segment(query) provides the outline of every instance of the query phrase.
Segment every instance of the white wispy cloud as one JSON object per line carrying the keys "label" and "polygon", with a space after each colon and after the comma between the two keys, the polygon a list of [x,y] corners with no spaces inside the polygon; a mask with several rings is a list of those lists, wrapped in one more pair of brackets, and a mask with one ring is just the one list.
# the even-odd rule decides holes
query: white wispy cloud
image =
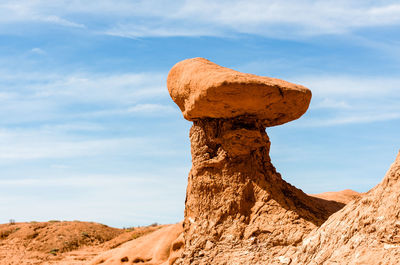
{"label": "white wispy cloud", "polygon": [[32,47],[31,52],[34,53],[42,55],[47,53],[43,50],[44,49],[39,48],[35,47],[37,48],[33,48]]}
{"label": "white wispy cloud", "polygon": [[[109,75],[103,74],[83,74],[61,75],[56,75],[46,74],[35,79],[29,84],[25,84],[25,89],[32,92],[31,96],[35,98],[61,97],[68,98],[81,102],[97,101],[102,102],[134,103],[144,98],[155,97],[167,93],[165,89],[165,74],[157,73],[128,73]],[[18,76],[12,78],[15,80]]]}
{"label": "white wispy cloud", "polygon": [[92,112],[81,113],[77,115],[78,117],[89,118],[103,117],[118,116],[136,116],[138,115],[143,117],[154,116],[159,116],[157,117],[163,116],[170,115],[178,110],[178,109],[170,104],[169,105],[163,104],[145,103],[147,104],[138,104],[128,107],[123,108],[117,107],[113,108],[109,108],[105,110],[91,111]]}
{"label": "white wispy cloud", "polygon": [[61,116],[70,118],[118,115],[163,115],[173,110],[172,106],[162,103],[167,100],[171,104],[165,82],[166,74],[162,73],[140,73],[104,74],[82,73],[77,74],[37,73],[30,72],[20,73],[11,73],[2,71],[0,83],[0,115],[2,123],[13,122],[28,122],[50,120],[54,120]]}
{"label": "white wispy cloud", "polygon": [[85,25],[78,23],[72,21],[55,14],[61,12],[55,8],[64,8],[62,7],[68,3],[63,3],[55,1],[50,5],[49,2],[41,1],[3,1],[0,4],[0,23],[25,23],[23,22],[33,23],[37,22],[41,23],[45,23],[54,24],[67,27],[80,28],[85,28]]}
{"label": "white wispy cloud", "polygon": [[[140,22],[136,21],[129,23],[120,22],[116,25],[109,25],[109,29],[104,33],[126,37],[135,37],[158,36],[164,37],[173,36],[197,36],[231,35],[235,33],[243,33],[282,38],[294,38],[328,34],[346,34],[358,29],[373,27],[396,25],[400,24],[400,4],[379,3],[356,1],[312,1],[308,0],[296,1],[261,1],[257,0],[249,1],[238,0],[234,1],[216,1],[201,0],[199,1],[181,1],[171,7],[166,7],[166,12],[159,12],[152,10],[151,6],[160,6],[159,1],[148,1],[153,4],[148,3],[131,6],[133,17],[141,17]],[[161,23],[154,23],[155,19]]]}
{"label": "white wispy cloud", "polygon": [[134,146],[141,145],[143,141],[139,139],[112,139],[90,140],[78,140],[61,137],[52,137],[47,134],[40,134],[40,131],[34,132],[24,131],[19,133],[15,131],[0,131],[0,143],[2,147],[0,153],[0,159],[5,160],[16,160],[39,159],[51,159],[75,157],[84,157],[102,154],[109,152],[114,152],[121,149],[125,146]]}
{"label": "white wispy cloud", "polygon": [[[159,73],[127,73],[110,75],[85,73],[64,75],[55,73],[9,73],[3,71],[0,83],[0,159],[4,162],[13,161],[57,159],[100,156],[106,154],[127,155],[133,150],[142,155],[161,155],[173,152],[159,148],[155,144],[160,141],[158,136],[152,138],[124,135],[113,136],[110,126],[103,119],[113,120],[117,117],[125,117],[140,116],[145,117],[164,116],[176,111],[172,106],[165,83],[165,74]],[[86,137],[91,134],[100,134],[95,136]]]}
{"label": "white wispy cloud", "polygon": [[91,122],[68,122],[70,123],[65,123],[45,124],[41,126],[40,125],[40,130],[44,131],[48,133],[61,132],[69,132],[74,131],[83,132],[89,132],[104,131],[106,128],[102,125],[97,123]]}
{"label": "white wispy cloud", "polygon": [[226,35],[223,30],[215,28],[205,28],[201,26],[191,25],[193,26],[189,26],[183,22],[181,23],[171,24],[167,24],[161,23],[158,25],[138,25],[134,23],[130,24],[120,24],[112,26],[109,28],[98,32],[101,34],[126,38],[132,38],[134,39],[144,37],[171,37],[178,36],[185,37],[208,36],[221,36]]}
{"label": "white wispy cloud", "polygon": [[319,77],[305,76],[307,77],[294,78],[295,82],[305,85],[312,90],[313,96],[310,107],[309,114],[306,119],[299,120],[299,124],[303,126],[333,126],[350,124],[380,122],[400,119],[400,79],[396,77],[371,77],[349,76],[317,76]]}
{"label": "white wispy cloud", "polygon": [[318,102],[312,105],[313,109],[347,109],[351,108],[351,105],[347,102],[344,100],[338,100],[329,98],[325,98],[321,100],[316,101]]}
{"label": "white wispy cloud", "polygon": [[318,76],[311,76],[295,77],[294,81],[302,84],[312,89],[313,95],[319,97],[344,97],[345,99],[354,98],[378,98],[392,95],[397,97],[398,93],[400,90],[400,78],[396,77],[384,77],[345,75],[322,75]]}
{"label": "white wispy cloud", "polygon": [[157,136],[139,136],[133,137],[125,136],[113,137],[109,135],[98,137],[82,135],[83,134],[75,135],[69,133],[70,125],[67,124],[63,126],[57,125],[54,128],[48,125],[28,129],[24,128],[9,129],[5,128],[0,128],[0,154],[1,164],[10,161],[15,161],[49,159],[56,159],[103,156],[122,155],[132,155],[132,152],[145,156],[166,156],[176,154],[176,150],[163,149],[159,147],[164,145],[166,141]]}
{"label": "white wispy cloud", "polygon": [[0,185],[3,187],[17,186],[18,187],[32,187],[30,188],[39,187],[78,187],[85,188],[106,187],[111,185],[116,182],[121,186],[128,185],[132,186],[132,185],[144,183],[157,183],[157,176],[145,175],[141,175],[140,177],[132,175],[123,176],[119,175],[103,175],[105,174],[83,175],[81,174],[79,175],[56,177],[49,178],[51,177],[19,178],[21,179],[10,178],[0,179]]}
{"label": "white wispy cloud", "polygon": [[35,17],[36,20],[46,22],[60,25],[68,27],[70,27],[85,28],[85,25],[78,23],[73,22],[55,15],[51,15],[49,16],[39,17]]}
{"label": "white wispy cloud", "polygon": [[152,104],[139,104],[137,105],[136,105],[127,109],[128,112],[135,113],[137,112],[142,113],[151,113],[158,112],[156,113],[163,112],[170,112],[174,110],[176,108],[174,108],[170,105]]}
{"label": "white wispy cloud", "polygon": [[353,113],[337,114],[333,117],[319,118],[312,118],[302,123],[301,126],[312,126],[319,127],[332,126],[354,124],[369,123],[396,120],[400,119],[400,110],[394,113],[382,112],[384,113],[376,113],[362,112],[358,111],[358,113]]}
{"label": "white wispy cloud", "polygon": [[[94,24],[88,27],[105,34],[115,35],[132,38],[136,37],[157,36],[166,37],[171,36],[228,35],[232,33],[247,33],[267,36],[287,38],[328,34],[342,34],[369,27],[395,26],[400,24],[400,4],[392,1],[381,1],[377,2],[354,0],[347,1],[343,0],[335,1],[294,0],[284,1],[272,0],[268,1],[254,0],[213,1],[209,0],[182,0],[167,3],[159,0],[135,1],[122,0],[117,2],[109,0],[105,0],[93,2],[69,1],[50,1],[39,0],[35,1],[4,1],[0,7],[1,22],[24,21],[39,21],[71,27],[83,28],[88,17],[102,20],[102,26]],[[81,21],[79,22],[68,20],[69,16]]]}

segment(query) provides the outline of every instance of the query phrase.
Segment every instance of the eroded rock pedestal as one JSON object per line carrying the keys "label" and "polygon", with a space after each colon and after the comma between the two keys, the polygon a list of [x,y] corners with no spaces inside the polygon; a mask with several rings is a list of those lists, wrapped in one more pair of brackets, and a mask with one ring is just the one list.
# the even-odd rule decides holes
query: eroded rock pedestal
{"label": "eroded rock pedestal", "polygon": [[329,202],[308,196],[302,192],[284,181],[271,163],[269,155],[270,142],[263,125],[259,120],[249,117],[238,117],[234,119],[203,119],[194,121],[190,134],[193,167],[190,171],[187,192],[185,212],[184,230],[186,263],[214,264],[218,258],[218,251],[221,251],[221,260],[226,259],[226,254],[232,251],[231,255],[239,255],[245,251],[249,251],[244,258],[248,259],[251,254],[260,255],[260,251],[256,251],[257,248],[269,249],[280,246],[295,245],[302,241],[303,237],[326,220],[328,216],[342,207],[339,203]]}
{"label": "eroded rock pedestal", "polygon": [[260,260],[256,257],[273,248],[299,244],[302,240],[304,235],[325,221],[329,215],[341,208],[342,204],[310,197],[284,181],[271,163],[269,155],[270,142],[265,130],[267,126],[278,125],[300,117],[308,107],[311,95],[307,88],[280,80],[241,73],[221,67],[201,58],[195,58],[178,63],[171,71],[168,78],[168,88],[171,96],[181,109],[186,119],[193,121],[190,136],[193,165],[189,175],[185,209],[184,232],[185,247],[183,257],[179,262],[187,264],[225,264],[229,255],[229,264],[236,262],[245,262],[239,264],[252,264],[251,259]]}

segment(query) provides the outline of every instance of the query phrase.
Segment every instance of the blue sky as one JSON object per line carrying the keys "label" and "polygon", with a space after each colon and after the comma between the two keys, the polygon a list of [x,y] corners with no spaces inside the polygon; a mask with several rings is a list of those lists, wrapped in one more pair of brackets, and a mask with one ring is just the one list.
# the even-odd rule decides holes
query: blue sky
{"label": "blue sky", "polygon": [[380,181],[400,148],[400,3],[396,1],[196,1],[113,1],[109,0],[89,1],[5,1],[0,2],[0,183],[0,224],[12,218],[18,221],[73,220],[95,221],[118,227],[149,224],[154,222],[170,223],[182,220],[187,176],[191,163],[188,134],[190,126],[169,97],[166,86],[166,77],[170,68],[177,62],[187,58],[204,57],[221,65],[245,72],[280,78],[307,86],[313,91],[313,98],[308,112],[299,120],[266,130],[272,140],[271,155],[273,162],[283,178],[308,193],[340,190],[348,188],[363,192],[368,190]]}

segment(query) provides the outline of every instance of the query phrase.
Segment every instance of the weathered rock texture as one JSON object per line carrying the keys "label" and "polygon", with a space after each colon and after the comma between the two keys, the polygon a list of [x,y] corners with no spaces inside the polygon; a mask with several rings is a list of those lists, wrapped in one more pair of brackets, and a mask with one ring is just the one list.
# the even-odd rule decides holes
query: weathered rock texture
{"label": "weathered rock texture", "polygon": [[203,58],[195,58],[182,61],[175,65],[170,71],[167,82],[169,92],[172,98],[182,111],[185,119],[192,121],[199,119],[216,118],[223,119],[235,118],[242,115],[255,117],[267,127],[282,124],[296,119],[305,113],[309,105],[311,97],[311,91],[305,87],[274,78],[264,77],[242,73],[217,65]]}
{"label": "weathered rock texture", "polygon": [[381,264],[400,264],[400,152],[381,183],[357,200],[351,202],[340,211],[334,214],[318,229],[314,231],[305,238],[300,246],[296,249],[294,254],[288,253],[293,261],[291,264]]}
{"label": "weathered rock texture", "polygon": [[185,244],[183,258],[177,263],[192,264],[231,264],[228,257],[242,264],[254,264],[263,254],[266,258],[273,255],[272,249],[301,243],[304,236],[320,225],[334,212],[340,209],[344,204],[312,197],[307,195],[284,181],[271,163],[269,155],[270,141],[265,131],[266,127],[281,124],[300,117],[308,109],[311,93],[307,88],[280,80],[241,73],[218,66],[202,58],[184,60],[173,67],[168,77],[168,88],[172,98],[181,109],[186,119],[193,121],[190,135],[192,154],[192,168],[189,174],[185,211],[184,230]]}
{"label": "weathered rock texture", "polygon": [[[266,127],[277,125],[299,118],[307,109],[312,94],[307,88],[280,80],[240,73],[214,64],[201,58],[182,61],[173,67],[168,77],[168,88],[172,98],[180,108],[185,118],[193,122],[190,134],[192,157],[192,168],[189,174],[184,221],[184,247],[182,256],[174,264],[347,264],[399,264],[400,258],[400,154],[382,182],[368,193],[362,194],[347,190],[337,193],[327,193],[309,196],[284,181],[271,163],[269,155],[270,141],[265,131]],[[344,203],[334,202],[333,198]]]}

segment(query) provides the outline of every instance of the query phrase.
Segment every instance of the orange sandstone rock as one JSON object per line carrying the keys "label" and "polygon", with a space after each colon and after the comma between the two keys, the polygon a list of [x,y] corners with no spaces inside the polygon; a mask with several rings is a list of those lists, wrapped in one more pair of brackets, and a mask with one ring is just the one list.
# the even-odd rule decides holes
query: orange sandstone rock
{"label": "orange sandstone rock", "polygon": [[185,119],[192,121],[197,119],[212,118],[232,118],[244,115],[247,116],[252,116],[261,121],[265,127],[279,125],[297,119],[304,114],[308,107],[311,99],[311,91],[305,87],[274,78],[257,76],[252,74],[241,73],[215,64],[203,58],[195,58],[182,61],[176,64],[169,73],[167,82],[169,91],[172,98],[182,111]]}
{"label": "orange sandstone rock", "polygon": [[322,223],[334,212],[341,208],[344,204],[311,197],[284,181],[271,163],[269,155],[270,141],[265,131],[266,127],[281,124],[298,118],[307,110],[312,93],[306,88],[281,80],[240,73],[217,65],[201,58],[184,60],[173,67],[168,77],[168,88],[172,98],[181,109],[185,118],[194,122],[190,132],[192,159],[192,168],[189,174],[185,208],[184,231],[184,249],[182,258],[177,260],[176,264],[258,264],[258,256],[271,257],[273,249],[299,244],[305,235]]}
{"label": "orange sandstone rock", "polygon": [[305,237],[301,244],[291,256],[292,261],[291,265],[310,264],[314,265],[325,264],[353,264],[357,265],[368,264],[375,264],[396,265],[400,263],[400,152],[395,161],[390,168],[382,182],[368,192],[360,198],[352,201],[341,210],[332,215],[323,225]]}

